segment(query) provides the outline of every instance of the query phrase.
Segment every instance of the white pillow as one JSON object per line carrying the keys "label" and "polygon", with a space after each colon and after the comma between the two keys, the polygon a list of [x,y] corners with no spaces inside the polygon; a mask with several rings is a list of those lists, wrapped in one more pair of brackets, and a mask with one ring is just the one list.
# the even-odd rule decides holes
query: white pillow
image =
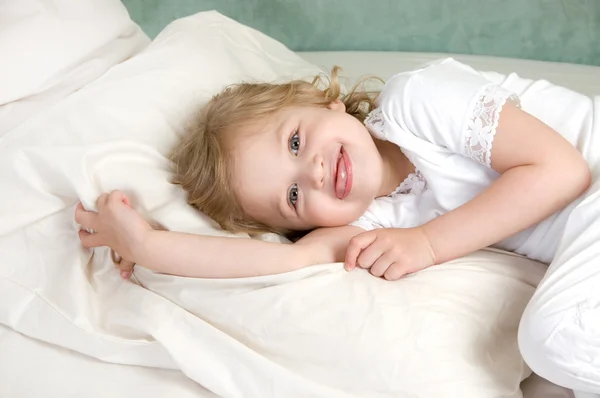
{"label": "white pillow", "polygon": [[544,269],[539,264],[513,256],[482,252],[392,284],[360,272],[346,273],[340,264],[321,265],[282,275],[231,280],[189,279],[153,274],[139,267],[135,274],[147,289],[120,279],[105,248],[92,254],[80,247],[72,212],[79,197],[90,209],[99,193],[118,188],[129,192],[136,208],[171,229],[208,234],[223,234],[187,205],[182,191],[169,183],[168,163],[165,157],[196,110],[212,95],[231,83],[243,80],[273,81],[310,77],[321,72],[275,41],[213,11],[178,20],[167,27],[145,51],[110,70],[106,75],[18,126],[2,138],[0,149],[0,281],[0,322],[22,333],[110,362],[178,369],[222,397],[451,397],[520,397],[519,382],[529,374],[517,350],[516,331],[520,315]]}
{"label": "white pillow", "polygon": [[[2,171],[7,173],[6,179],[2,179],[3,192],[12,192],[27,200],[14,201],[10,196],[0,199],[1,208],[17,210],[6,215],[12,221],[0,227],[0,231],[17,228],[48,214],[48,197],[30,195],[33,184],[9,171],[29,169],[41,179],[54,182],[59,179],[65,183],[33,188],[60,197],[60,202],[51,211],[71,205],[79,197],[88,208],[93,208],[96,197],[105,190],[134,188],[143,210],[150,211],[172,204],[174,195],[180,190],[168,183],[166,156],[199,108],[212,96],[231,83],[243,81],[272,81],[311,77],[323,71],[309,64],[277,42],[215,12],[208,12],[173,22],[140,54],[116,66],[98,80],[75,93],[58,105],[15,129],[3,139]],[[222,234],[210,225],[199,223],[200,218],[186,206],[179,206],[182,217],[171,213],[166,218],[156,214],[159,222],[168,227],[192,219],[190,228],[197,232],[200,224],[204,233]],[[15,155],[25,144],[31,153],[26,159]],[[180,205],[185,200],[178,195]]]}
{"label": "white pillow", "polygon": [[0,64],[0,137],[24,120],[46,107],[59,101],[99,77],[111,67],[137,53],[149,43],[149,39],[131,19],[120,0],[19,0],[0,2],[0,53],[2,57]]}

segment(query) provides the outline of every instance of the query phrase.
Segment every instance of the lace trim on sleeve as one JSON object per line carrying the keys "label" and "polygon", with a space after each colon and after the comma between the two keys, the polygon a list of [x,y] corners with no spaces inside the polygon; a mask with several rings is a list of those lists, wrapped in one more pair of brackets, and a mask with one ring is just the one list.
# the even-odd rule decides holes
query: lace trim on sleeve
{"label": "lace trim on sleeve", "polygon": [[384,119],[381,108],[375,108],[367,115],[364,121],[364,125],[378,138],[385,138],[385,124]]}
{"label": "lace trim on sleeve", "polygon": [[388,195],[390,197],[394,197],[398,195],[419,195],[427,190],[427,182],[421,171],[417,169],[414,173],[409,174],[403,182],[397,187],[395,191]]}
{"label": "lace trim on sleeve", "polygon": [[507,100],[520,108],[520,103],[519,99],[516,95],[512,94],[503,88],[495,85],[486,86],[476,102],[472,112],[472,117],[468,119],[464,139],[463,154],[468,157],[488,167],[491,167],[491,151],[493,142],[498,124],[499,116],[503,106]]}

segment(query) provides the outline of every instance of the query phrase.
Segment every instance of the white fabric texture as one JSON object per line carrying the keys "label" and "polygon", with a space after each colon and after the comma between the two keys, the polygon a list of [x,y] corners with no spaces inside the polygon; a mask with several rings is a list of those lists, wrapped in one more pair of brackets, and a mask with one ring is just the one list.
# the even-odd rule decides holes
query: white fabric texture
{"label": "white fabric texture", "polygon": [[163,398],[167,397],[186,398],[218,398],[177,370],[173,370],[136,366],[129,366],[107,363],[85,355],[37,340],[29,338],[0,324],[0,353],[2,357],[0,364],[0,398],[63,398],[67,397],[104,398],[128,398],[141,396],[145,398]]}
{"label": "white fabric texture", "polygon": [[206,234],[224,234],[188,206],[181,191],[169,183],[167,153],[200,105],[230,82],[246,80],[274,81],[308,77],[320,72],[278,43],[212,11],[173,22],[145,51],[108,71],[104,76],[3,135],[0,144],[0,258],[0,322],[25,335],[108,362],[179,370],[214,394],[223,397],[462,397],[520,397],[519,382],[530,374],[517,351],[516,336],[520,315],[546,267],[518,256],[484,251],[392,284],[361,272],[346,273],[340,264],[326,264],[283,275],[229,280],[190,279],[154,274],[138,266],[133,283],[120,280],[106,249],[85,251],[77,240],[73,212],[79,198],[90,209],[99,193],[119,188],[129,193],[135,208],[169,229]]}
{"label": "white fabric texture", "polygon": [[[93,398],[128,398],[141,395],[145,398],[162,398],[166,397],[189,398],[216,398],[217,396],[204,389],[179,371],[147,367],[119,365],[105,362],[53,345],[29,338],[0,324],[0,351],[3,359],[0,363],[0,397],[29,397],[62,398],[66,396]],[[573,396],[573,394],[533,374],[521,384],[524,398],[596,398],[592,395]]]}
{"label": "white fabric texture", "polygon": [[25,0],[11,1],[0,1],[0,53],[2,57],[0,64],[0,137],[28,118],[58,102],[77,90],[96,79],[116,64],[136,54],[151,41],[130,18],[120,0]]}
{"label": "white fabric texture", "polygon": [[554,259],[527,308],[522,320],[519,332],[519,342],[523,355],[536,372],[557,384],[583,392],[600,394],[600,217],[600,161],[593,166],[595,181],[586,194],[584,199],[572,212],[565,227],[564,234]]}
{"label": "white fabric texture", "polygon": [[[378,101],[374,116],[366,119],[366,125],[375,136],[399,145],[424,179],[428,189],[417,195],[394,195],[376,199],[363,216],[353,224],[368,230],[380,227],[412,227],[423,224],[469,201],[495,181],[499,175],[488,165],[499,112],[506,101],[511,101],[554,128],[581,151],[589,162],[593,163],[598,155],[596,149],[599,134],[593,135],[594,99],[544,81],[531,81],[514,75],[504,76],[492,73],[482,73],[452,59],[445,59],[416,70],[398,74],[387,82]],[[538,224],[495,245],[499,248],[511,251],[548,263],[553,259],[570,212],[582,198]]]}

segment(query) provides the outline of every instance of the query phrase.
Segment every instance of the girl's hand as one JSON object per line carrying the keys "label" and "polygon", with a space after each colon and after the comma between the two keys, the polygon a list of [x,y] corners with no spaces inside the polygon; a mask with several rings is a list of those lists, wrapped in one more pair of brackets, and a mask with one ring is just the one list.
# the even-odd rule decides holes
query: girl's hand
{"label": "girl's hand", "polygon": [[371,274],[377,277],[383,277],[388,280],[396,280],[407,274],[416,272],[435,264],[435,254],[422,227],[404,229],[394,228],[377,229],[359,234],[351,239],[346,252],[345,267],[349,271],[357,267],[369,269]]}
{"label": "girl's hand", "polygon": [[118,263],[122,277],[126,279],[130,277],[137,254],[143,249],[143,244],[148,232],[153,230],[151,225],[147,222],[131,207],[128,199],[122,192],[114,191],[109,194],[102,194],[97,201],[97,212],[86,211],[80,202],[76,208],[75,219],[83,228],[94,231],[93,233],[83,230],[79,230],[79,237],[84,247],[90,248],[104,246],[110,247],[114,252],[118,253],[121,259]]}

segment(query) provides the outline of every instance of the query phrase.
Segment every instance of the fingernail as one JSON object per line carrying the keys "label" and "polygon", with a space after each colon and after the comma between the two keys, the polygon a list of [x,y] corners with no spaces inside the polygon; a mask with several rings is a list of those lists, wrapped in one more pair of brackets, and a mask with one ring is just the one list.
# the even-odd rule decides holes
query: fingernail
{"label": "fingernail", "polygon": [[131,275],[131,271],[121,271],[121,277],[124,279],[129,279]]}

